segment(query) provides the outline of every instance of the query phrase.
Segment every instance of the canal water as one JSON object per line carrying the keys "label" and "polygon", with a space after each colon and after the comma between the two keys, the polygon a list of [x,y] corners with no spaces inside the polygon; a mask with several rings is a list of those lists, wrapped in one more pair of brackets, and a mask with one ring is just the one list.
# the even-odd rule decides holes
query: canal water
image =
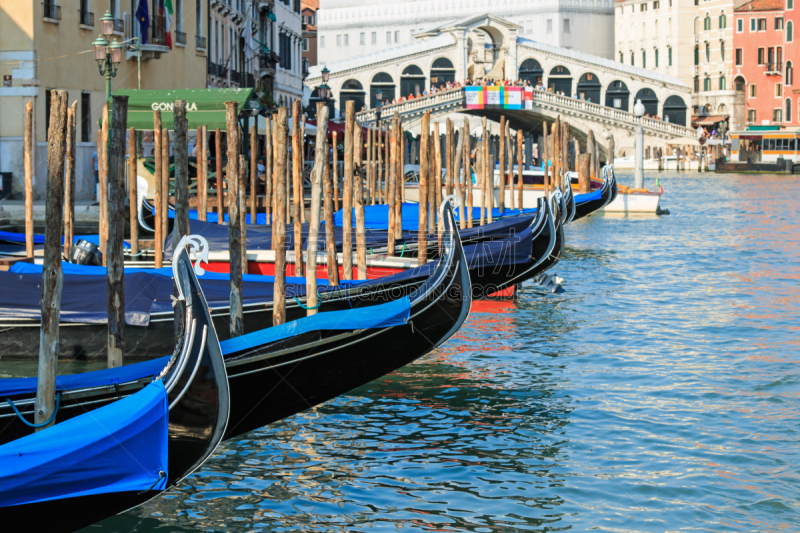
{"label": "canal water", "polygon": [[[517,302],[476,304],[465,328],[442,348],[411,365],[326,404],[223,445],[209,463],[163,498],[85,530],[90,532],[175,531],[343,531],[417,529],[423,531],[599,530],[620,532],[800,530],[800,452],[800,209],[800,178],[667,173],[660,176],[668,216],[596,216],[567,226],[567,254],[555,270],[565,281],[562,295],[542,295],[525,285]],[[623,175],[620,182],[631,185],[631,176]]]}

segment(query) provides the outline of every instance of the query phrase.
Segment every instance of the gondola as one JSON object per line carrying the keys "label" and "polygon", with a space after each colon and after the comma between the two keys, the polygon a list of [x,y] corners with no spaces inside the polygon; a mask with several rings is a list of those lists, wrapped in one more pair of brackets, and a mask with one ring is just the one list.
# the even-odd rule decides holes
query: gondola
{"label": "gondola", "polygon": [[603,176],[604,178],[602,188],[598,191],[591,193],[592,199],[587,201],[576,203],[575,208],[575,215],[573,220],[577,220],[585,217],[601,209],[614,200],[618,194],[616,179],[613,172],[613,168],[603,167]]}
{"label": "gondola", "polygon": [[172,356],[140,365],[132,372],[131,366],[57,378],[57,399],[53,425],[34,433],[31,423],[38,379],[28,378],[0,380],[0,459],[0,518],[7,524],[25,524],[25,528],[40,531],[74,531],[148,501],[176,484],[205,462],[222,440],[228,424],[230,409],[229,386],[221,351],[202,291],[182,241],[174,268],[179,307],[182,318],[182,334]]}
{"label": "gondola", "polygon": [[[439,346],[452,336],[466,320],[471,304],[469,274],[450,208],[446,205],[443,209],[446,226],[442,244],[445,251],[425,280],[407,295],[368,308],[356,299],[351,300],[354,306],[331,312],[323,312],[222,342],[221,346],[231,390],[231,409],[226,438],[230,438],[311,407],[377,378],[415,360]],[[146,380],[141,374],[152,375],[147,366],[162,364],[156,361],[127,366],[126,377],[97,394],[126,395],[138,391]],[[91,391],[81,398],[84,408],[96,401]]]}

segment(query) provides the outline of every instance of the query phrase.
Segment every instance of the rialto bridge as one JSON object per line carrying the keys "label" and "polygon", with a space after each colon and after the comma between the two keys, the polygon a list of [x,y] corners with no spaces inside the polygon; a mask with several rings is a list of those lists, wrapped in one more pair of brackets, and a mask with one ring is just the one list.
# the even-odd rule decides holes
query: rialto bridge
{"label": "rialto bridge", "polygon": [[[549,91],[534,91],[532,107],[521,110],[465,110],[463,90],[437,94],[382,107],[383,116],[397,111],[404,117],[404,127],[412,130],[427,109],[443,121],[446,115],[460,123],[464,119],[452,114],[482,115],[494,120],[505,114],[513,129],[521,129],[535,138],[541,131],[542,123],[551,122],[558,116],[568,120],[575,136],[582,140],[591,128],[605,148],[605,137],[613,134],[618,152],[633,149],[633,133],[639,120],[644,124],[647,146],[662,146],[668,144],[696,144],[696,135],[687,125],[690,119],[687,106],[691,101],[690,89],[683,82],[669,75],[518,37],[519,26],[500,18],[487,14],[444,23],[415,34],[417,40],[410,44],[388,48],[383,51],[312,67],[306,82],[306,99],[316,101],[316,87],[322,84],[321,72],[326,66],[330,72],[328,84],[333,93],[335,115],[341,115],[347,101],[353,100],[361,122],[374,121],[379,93],[384,104],[411,95],[423,94],[432,87],[466,79],[523,80],[546,87]],[[632,114],[633,104],[641,99],[647,115],[662,120],[640,119]]]}

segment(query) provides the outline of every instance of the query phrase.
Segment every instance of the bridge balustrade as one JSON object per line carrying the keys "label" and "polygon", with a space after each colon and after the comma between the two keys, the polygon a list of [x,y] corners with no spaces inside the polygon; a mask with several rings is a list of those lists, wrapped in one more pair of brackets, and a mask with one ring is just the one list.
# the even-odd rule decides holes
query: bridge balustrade
{"label": "bridge balustrade", "polygon": [[[678,137],[685,137],[696,138],[696,132],[691,128],[655,119],[636,116],[632,113],[586,101],[535,89],[532,93],[533,105],[545,105],[557,112],[571,110],[578,114],[586,115],[592,119],[609,122],[623,126],[633,127],[641,124],[647,131],[656,132]],[[381,106],[381,114],[383,119],[387,119],[397,111],[401,117],[405,115],[415,115],[429,109],[435,112],[436,108],[451,107],[453,103],[459,101],[463,104],[465,97],[465,90],[461,88],[387,105]],[[376,108],[357,113],[357,120],[361,123],[367,123],[374,122],[376,118]],[[457,110],[450,109],[448,112],[465,110],[463,105]]]}

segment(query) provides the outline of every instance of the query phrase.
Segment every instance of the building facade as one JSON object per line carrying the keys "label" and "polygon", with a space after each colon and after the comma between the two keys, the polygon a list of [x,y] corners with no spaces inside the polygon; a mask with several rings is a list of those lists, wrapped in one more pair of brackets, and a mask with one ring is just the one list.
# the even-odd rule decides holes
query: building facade
{"label": "building facade", "polygon": [[733,0],[622,0],[615,3],[615,59],[620,62],[675,76],[692,88],[692,123],[696,126],[712,126],[724,120],[732,123],[743,120],[740,108],[736,108],[736,92],[733,86]]}
{"label": "building facade", "polygon": [[416,34],[443,23],[482,14],[486,11],[520,26],[520,35],[544,43],[608,58],[613,56],[614,0],[499,0],[488,3],[482,0],[418,0],[388,2],[343,0],[328,0],[318,12],[318,63],[321,64],[382,51],[388,48],[414,43]]}
{"label": "building facade", "polygon": [[793,65],[797,62],[794,35],[799,19],[793,0],[753,0],[736,9],[735,14],[734,60],[735,64],[734,86],[738,90],[746,119],[737,130],[743,130],[747,126],[772,126],[795,127],[800,126],[800,88],[794,85],[793,74]]}
{"label": "building facade", "polygon": [[319,0],[302,0],[301,6],[302,12],[302,18],[303,44],[302,42],[303,70],[304,76],[308,75],[309,67],[317,65],[318,54],[317,23],[317,12],[319,9]]}
{"label": "building facade", "polygon": [[208,24],[210,46],[208,64],[208,88],[254,87],[255,83],[254,68],[255,68],[253,43],[248,41],[248,32],[253,33],[255,2],[248,0],[209,0],[210,16]]}
{"label": "building facade", "polygon": [[[145,39],[135,15],[139,0],[98,0],[26,2],[0,0],[0,73],[4,77],[0,92],[0,171],[12,173],[14,197],[24,194],[22,143],[25,105],[32,101],[34,113],[34,193],[37,198],[44,198],[46,169],[46,125],[49,114],[49,92],[54,89],[68,90],[70,105],[77,100],[76,135],[76,199],[90,199],[95,191],[91,156],[96,148],[97,125],[106,99],[105,77],[101,76],[92,54],[84,53],[100,33],[100,17],[108,10],[115,16],[114,39],[121,41],[138,37]],[[173,88],[201,88],[206,86],[208,0],[173,0],[174,10],[170,49],[166,32],[164,0],[148,0],[149,24],[146,32],[147,44],[142,44],[138,53],[133,44],[126,49],[111,84],[112,91],[122,88],[162,89]],[[137,68],[137,53],[141,54],[141,70]]]}
{"label": "building facade", "polygon": [[257,2],[258,14],[258,24],[255,41],[258,47],[258,62],[259,86],[265,90],[265,99],[269,105],[288,106],[296,99],[301,98],[303,93],[302,28],[300,0],[268,0]]}

